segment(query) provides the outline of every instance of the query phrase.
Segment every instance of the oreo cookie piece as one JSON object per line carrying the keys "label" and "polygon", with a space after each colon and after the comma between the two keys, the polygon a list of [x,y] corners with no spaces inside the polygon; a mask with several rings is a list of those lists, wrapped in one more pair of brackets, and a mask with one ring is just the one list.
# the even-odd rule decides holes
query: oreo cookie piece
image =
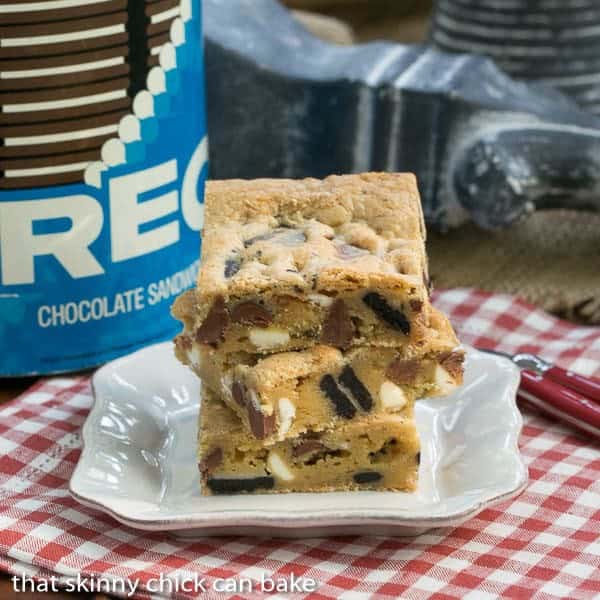
{"label": "oreo cookie piece", "polygon": [[206,484],[213,494],[231,494],[247,492],[250,493],[260,489],[270,490],[274,488],[275,482],[274,478],[269,476],[262,476],[254,478],[208,478]]}
{"label": "oreo cookie piece", "polygon": [[373,406],[373,400],[371,394],[350,366],[346,365],[342,371],[338,379],[341,384],[348,390],[359,405],[365,412],[369,412]]}
{"label": "oreo cookie piece", "polygon": [[357,409],[346,395],[338,386],[332,375],[328,374],[320,380],[320,388],[323,393],[332,403],[337,415],[346,419],[352,419],[356,415]]}
{"label": "oreo cookie piece", "polygon": [[358,484],[364,484],[375,483],[379,481],[384,477],[380,472],[366,471],[365,472],[361,472],[353,474],[353,480]]}
{"label": "oreo cookie piece", "polygon": [[374,292],[369,292],[363,298],[363,303],[367,306],[382,320],[395,329],[400,331],[409,336],[411,328],[409,320],[403,312],[391,306],[384,297],[379,294]]}

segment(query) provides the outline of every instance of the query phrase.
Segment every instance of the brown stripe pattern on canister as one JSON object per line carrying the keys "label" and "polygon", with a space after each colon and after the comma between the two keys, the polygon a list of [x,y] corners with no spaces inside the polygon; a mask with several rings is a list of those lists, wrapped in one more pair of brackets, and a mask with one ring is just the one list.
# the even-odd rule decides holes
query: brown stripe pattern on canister
{"label": "brown stripe pattern on canister", "polygon": [[11,0],[0,3],[0,189],[23,189],[83,182],[85,169],[90,163],[101,160],[101,149],[105,142],[118,136],[120,119],[131,113],[135,95],[145,89],[148,72],[157,63],[160,47],[168,41],[171,26],[180,13],[180,0],[142,0],[48,1],[43,4]]}

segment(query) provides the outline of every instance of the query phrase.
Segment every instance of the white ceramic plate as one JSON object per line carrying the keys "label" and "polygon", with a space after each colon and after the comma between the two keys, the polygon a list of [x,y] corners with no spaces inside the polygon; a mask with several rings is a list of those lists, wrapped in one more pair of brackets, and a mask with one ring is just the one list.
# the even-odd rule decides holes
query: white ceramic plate
{"label": "white ceramic plate", "polygon": [[231,534],[279,536],[303,536],[356,534],[381,535],[413,535],[434,527],[457,526],[493,503],[515,496],[527,485],[527,471],[516,446],[522,422],[515,400],[519,377],[516,367],[506,359],[467,349],[465,384],[449,398],[420,400],[415,414],[422,443],[419,489],[415,494],[376,491],[266,495],[199,496],[199,473],[196,464],[196,432],[199,403],[199,383],[193,374],[175,360],[170,342],[152,346],[103,366],[94,376],[95,403],[82,431],[84,450],[69,484],[72,495],[83,504],[105,511],[126,525],[145,530],[169,530],[186,536]]}

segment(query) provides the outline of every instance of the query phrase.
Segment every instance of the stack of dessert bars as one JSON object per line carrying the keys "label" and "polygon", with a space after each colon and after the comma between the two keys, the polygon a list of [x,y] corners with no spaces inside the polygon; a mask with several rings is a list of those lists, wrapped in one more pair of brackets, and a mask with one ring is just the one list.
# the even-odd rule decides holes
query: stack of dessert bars
{"label": "stack of dessert bars", "polygon": [[194,369],[202,381],[198,458],[203,494],[376,489],[413,491],[417,484],[421,449],[413,415],[417,398],[446,394],[462,382],[463,354],[448,320],[430,305],[423,216],[415,180],[411,174],[371,173],[302,180],[211,181],[207,184],[201,263],[197,288],[179,297],[172,312],[185,326],[174,342],[177,358]]}

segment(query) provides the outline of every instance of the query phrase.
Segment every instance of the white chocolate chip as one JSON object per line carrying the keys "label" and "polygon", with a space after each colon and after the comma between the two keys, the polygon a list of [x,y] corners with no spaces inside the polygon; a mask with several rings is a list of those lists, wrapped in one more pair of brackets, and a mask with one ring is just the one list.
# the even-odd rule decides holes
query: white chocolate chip
{"label": "white chocolate chip", "polygon": [[308,299],[312,302],[326,308],[330,306],[333,302],[333,298],[330,297],[323,294],[314,293],[307,295]]}
{"label": "white chocolate chip", "polygon": [[199,368],[200,364],[200,355],[197,348],[193,346],[188,352],[188,357],[189,365],[194,368]]}
{"label": "white chocolate chip", "polygon": [[280,439],[284,439],[285,434],[289,431],[295,417],[296,412],[295,405],[287,398],[282,398],[278,400],[279,414],[279,435]]}
{"label": "white chocolate chip", "polygon": [[249,339],[254,346],[260,349],[269,349],[284,345],[289,342],[290,336],[288,332],[279,328],[272,327],[270,328],[253,328],[249,330]]}
{"label": "white chocolate chip", "polygon": [[458,387],[454,379],[441,365],[437,365],[435,371],[434,376],[434,380],[436,387],[436,393],[440,395],[445,395],[450,393]]}
{"label": "white chocolate chip", "polygon": [[381,402],[384,408],[400,410],[407,404],[407,399],[403,390],[391,381],[384,381],[380,388],[380,396]]}
{"label": "white chocolate chip", "polygon": [[289,469],[277,452],[271,451],[268,456],[267,462],[267,466],[270,472],[276,477],[284,481],[290,481],[294,479],[294,475]]}
{"label": "white chocolate chip", "polygon": [[228,374],[221,378],[221,392],[225,398],[232,400],[233,398],[232,391],[233,377],[229,374]]}

